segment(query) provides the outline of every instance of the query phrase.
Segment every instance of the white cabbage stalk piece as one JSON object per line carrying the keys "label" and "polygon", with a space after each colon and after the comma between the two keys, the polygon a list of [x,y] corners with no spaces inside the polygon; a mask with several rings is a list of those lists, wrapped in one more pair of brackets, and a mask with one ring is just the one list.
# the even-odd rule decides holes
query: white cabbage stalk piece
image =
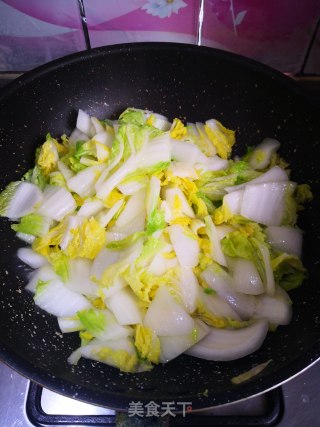
{"label": "white cabbage stalk piece", "polygon": [[67,180],[68,188],[72,191],[76,193],[81,197],[89,197],[94,195],[95,193],[94,185],[98,179],[98,178],[105,168],[105,164],[90,166],[79,172]]}
{"label": "white cabbage stalk piece", "polygon": [[104,204],[99,200],[86,200],[80,208],[77,213],[77,215],[82,216],[89,218],[93,216],[95,216],[101,211],[104,209]]}
{"label": "white cabbage stalk piece", "polygon": [[62,333],[68,333],[80,331],[83,327],[83,326],[79,319],[74,316],[72,317],[58,317],[57,319],[59,327]]}
{"label": "white cabbage stalk piece", "polygon": [[201,276],[205,280],[209,287],[215,290],[220,298],[224,299],[240,316],[243,319],[249,319],[253,315],[255,308],[255,300],[253,296],[238,292],[230,285],[231,278],[226,272],[224,275],[216,274],[208,268],[203,272]]}
{"label": "white cabbage stalk piece", "polygon": [[199,284],[196,276],[194,273],[192,268],[186,267],[181,267],[179,274],[179,280],[178,284],[180,291],[181,297],[184,307],[189,314],[192,314],[195,310],[197,305],[197,301],[199,292]]}
{"label": "white cabbage stalk piece", "polygon": [[38,214],[45,216],[57,221],[61,221],[65,216],[74,212],[76,208],[76,203],[74,199],[69,191],[63,187],[55,186],[47,186],[43,193],[43,198],[42,202],[37,210]]}
{"label": "white cabbage stalk piece", "polygon": [[[46,265],[35,272],[35,273],[26,287],[26,289],[32,292],[35,292],[34,299],[35,303],[41,308],[49,313],[59,317],[70,317],[76,315],[77,312],[91,307],[90,302],[83,296],[76,292],[71,291],[54,272],[50,266]],[[36,289],[39,284],[40,280],[42,283],[41,289]]]}
{"label": "white cabbage stalk piece", "polygon": [[169,236],[175,252],[179,262],[182,267],[195,267],[198,263],[198,258],[200,250],[198,241],[192,236],[190,236],[191,232],[186,233],[185,229],[180,225],[173,225],[168,228]]}
{"label": "white cabbage stalk piece", "polygon": [[125,200],[119,200],[109,209],[104,209],[100,211],[96,218],[99,223],[104,227],[106,227],[113,218],[121,208],[125,202],[123,201]]}
{"label": "white cabbage stalk piece", "polygon": [[86,135],[90,137],[92,137],[96,132],[95,126],[93,124],[89,115],[81,109],[79,109],[78,114],[76,125],[76,128],[81,132]]}
{"label": "white cabbage stalk piece", "polygon": [[254,169],[259,170],[265,169],[270,163],[273,155],[280,147],[279,141],[271,138],[265,138],[260,144],[256,146],[251,155],[249,162],[250,166]]}
{"label": "white cabbage stalk piece", "polygon": [[301,257],[302,249],[303,232],[297,227],[285,226],[268,226],[266,230],[268,241],[274,249],[283,252],[296,255],[296,256]]}
{"label": "white cabbage stalk piece", "polygon": [[121,228],[131,223],[136,218],[141,215],[145,210],[146,189],[141,189],[135,193],[130,197],[126,203],[125,207],[119,216],[115,224],[115,228]]}
{"label": "white cabbage stalk piece", "polygon": [[134,354],[135,349],[134,348],[132,341],[127,338],[122,338],[124,339],[114,340],[102,341],[98,339],[93,339],[90,343],[86,345],[81,347],[71,354],[68,360],[70,364],[76,364],[79,358],[82,357],[98,361],[103,361],[111,366],[117,367],[111,355],[107,360],[103,360],[99,355],[103,349],[107,349],[116,351],[118,350],[122,350],[126,351],[130,354]]}
{"label": "white cabbage stalk piece", "polygon": [[213,260],[214,260],[218,263],[223,266],[227,266],[226,258],[225,257],[222,250],[220,240],[217,229],[210,216],[209,215],[204,218],[206,226],[206,231],[209,238],[210,244],[210,254]]}
{"label": "white cabbage stalk piece", "polygon": [[164,244],[162,248],[160,248],[158,252],[154,257],[147,268],[147,271],[157,276],[161,276],[167,272],[170,269],[174,268],[178,266],[178,261],[176,257],[170,258],[166,258],[165,253],[170,253],[174,250],[171,244]]}
{"label": "white cabbage stalk piece", "polygon": [[144,317],[143,324],[153,330],[157,336],[170,336],[185,335],[190,333],[194,327],[194,320],[174,298],[170,293],[166,286],[162,286],[158,288],[155,296],[150,305]]}
{"label": "white cabbage stalk piece", "polygon": [[188,142],[172,139],[170,141],[171,145],[172,155],[172,159],[176,161],[185,163],[190,165],[194,165],[198,163],[207,163],[207,158],[201,151],[198,147]]}
{"label": "white cabbage stalk piece", "polygon": [[159,336],[161,350],[160,357],[160,363],[166,363],[175,358],[202,340],[210,331],[210,327],[200,320],[195,318],[194,325],[195,326],[190,333],[184,335],[170,336]]}
{"label": "white cabbage stalk piece", "polygon": [[139,307],[138,303],[138,299],[128,286],[116,292],[110,296],[105,299],[106,304],[116,318],[119,325],[131,325],[138,324],[142,323],[142,313]]}
{"label": "white cabbage stalk piece", "polygon": [[25,182],[16,182],[9,184],[2,194],[2,198],[0,206],[0,215],[5,216],[13,220],[20,218],[35,211],[37,206],[42,202],[43,198],[43,194],[41,190],[35,185],[31,183]]}
{"label": "white cabbage stalk piece", "polygon": [[241,258],[235,258],[232,263],[232,276],[233,274],[232,284],[235,290],[244,294],[251,295],[258,295],[264,293],[264,287],[261,279],[256,267],[252,261]]}
{"label": "white cabbage stalk piece", "polygon": [[30,267],[34,269],[37,269],[47,264],[47,261],[45,257],[37,253],[31,248],[27,247],[22,247],[24,248],[19,248],[17,252],[17,255],[19,259]]}
{"label": "white cabbage stalk piece", "polygon": [[192,208],[188,202],[186,197],[183,193],[180,188],[174,187],[170,187],[165,190],[165,199],[170,207],[173,214],[176,210],[175,206],[178,200],[179,208],[179,214],[187,216],[191,218],[195,218],[195,214]]}
{"label": "white cabbage stalk piece", "polygon": [[93,297],[97,295],[98,288],[97,284],[92,281],[91,278],[92,263],[90,260],[83,258],[77,258],[69,260],[69,277],[66,286],[71,290],[75,292],[86,296]]}
{"label": "white cabbage stalk piece", "polygon": [[255,178],[251,180],[246,183],[241,184],[228,187],[224,188],[228,193],[231,192],[237,191],[243,189],[248,185],[253,185],[269,183],[274,183],[276,182],[281,183],[287,182],[289,179],[287,174],[284,169],[278,166],[273,166],[272,168],[267,171],[256,178]]}
{"label": "white cabbage stalk piece", "polygon": [[254,352],[260,347],[264,340],[268,331],[268,322],[265,320],[259,320],[255,323],[245,328],[232,330],[226,329],[218,329],[212,328],[207,336],[188,350],[186,353],[193,356],[209,360],[220,361],[229,361],[241,358]]}
{"label": "white cabbage stalk piece", "polygon": [[286,325],[290,323],[292,316],[292,304],[290,298],[286,292],[280,287],[276,287],[275,294],[274,296],[264,295],[266,294],[261,295],[256,298],[256,303],[255,312],[253,317],[261,319],[262,318],[267,320],[270,324],[275,325]]}
{"label": "white cabbage stalk piece", "polygon": [[278,182],[269,182],[261,184],[251,184],[246,185],[243,196],[240,214],[245,217],[261,224],[270,225],[280,225],[284,214],[285,202],[285,196],[288,188],[293,188],[294,183]]}
{"label": "white cabbage stalk piece", "polygon": [[232,306],[228,301],[217,294],[207,294],[203,292],[199,292],[198,297],[201,302],[209,313],[222,318],[237,320],[241,321],[241,318],[239,314]]}

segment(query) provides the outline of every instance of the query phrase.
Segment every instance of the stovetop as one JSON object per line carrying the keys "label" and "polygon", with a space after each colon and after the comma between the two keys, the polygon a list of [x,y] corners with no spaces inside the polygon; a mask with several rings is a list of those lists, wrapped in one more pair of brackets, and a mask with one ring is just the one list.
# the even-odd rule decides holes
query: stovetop
{"label": "stovetop", "polygon": [[[271,392],[230,404],[206,410],[195,416],[187,412],[183,415],[166,417],[166,423],[156,425],[176,426],[241,426],[245,427],[256,426],[299,427],[303,425],[311,427],[319,426],[320,416],[320,361],[308,369]],[[19,427],[62,426],[69,427],[76,425],[81,425],[85,427],[102,425],[107,426],[130,426],[137,425],[152,426],[151,419],[149,424],[145,414],[139,419],[127,417],[126,422],[114,410],[88,404],[68,398],[37,386],[4,364],[0,362],[0,417],[1,427]],[[158,421],[153,419],[153,423],[162,421],[160,413]],[[140,424],[133,424],[139,420]]]}

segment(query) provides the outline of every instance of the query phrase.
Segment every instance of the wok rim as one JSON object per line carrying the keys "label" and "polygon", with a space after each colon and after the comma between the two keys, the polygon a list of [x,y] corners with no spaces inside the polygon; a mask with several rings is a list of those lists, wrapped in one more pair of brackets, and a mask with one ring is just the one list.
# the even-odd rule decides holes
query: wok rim
{"label": "wok rim", "polygon": [[[314,108],[320,110],[316,103],[293,79],[270,67],[255,60],[233,53],[214,48],[180,43],[156,42],[143,42],[139,43],[130,43],[99,47],[79,52],[51,61],[25,73],[1,89],[0,104],[13,93],[24,85],[27,85],[42,76],[52,73],[56,70],[84,60],[89,60],[94,57],[109,57],[116,54],[135,52],[142,50],[157,50],[192,52],[200,51],[204,54],[227,60],[236,65],[238,64],[277,81],[295,93]],[[105,407],[124,412],[132,399],[117,392],[105,390],[99,395],[84,385],[74,384],[70,381],[61,379],[39,367],[35,367],[29,362],[14,352],[13,348],[8,348],[0,342],[0,360],[20,374],[43,387],[68,397],[75,398],[87,403]],[[208,396],[194,397],[193,405],[195,410],[207,409],[213,406],[222,405],[235,402],[267,392],[292,379],[316,363],[320,360],[320,349],[319,342],[315,341],[312,347],[301,356],[287,363],[285,367],[269,374],[267,377],[239,384],[236,390],[232,389],[230,393],[223,391],[214,396]],[[139,401],[145,401],[140,396]]]}

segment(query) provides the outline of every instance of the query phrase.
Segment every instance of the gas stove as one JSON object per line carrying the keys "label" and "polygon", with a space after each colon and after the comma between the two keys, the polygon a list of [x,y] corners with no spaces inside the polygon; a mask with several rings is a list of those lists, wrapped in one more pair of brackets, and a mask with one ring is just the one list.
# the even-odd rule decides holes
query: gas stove
{"label": "gas stove", "polygon": [[272,391],[237,402],[204,410],[195,414],[187,413],[181,415],[169,416],[165,419],[157,418],[152,420],[146,416],[138,416],[130,417],[129,411],[125,422],[122,416],[111,409],[92,405],[68,398],[41,387],[31,382],[4,364],[0,362],[0,418],[2,427],[22,427],[63,426],[68,427],[79,425],[86,427],[95,426],[150,426],[154,425],[169,426],[229,426],[258,427],[262,426],[297,427],[303,425],[314,427],[319,425],[320,415],[320,395],[319,391],[320,371],[320,363],[318,362],[311,367]]}

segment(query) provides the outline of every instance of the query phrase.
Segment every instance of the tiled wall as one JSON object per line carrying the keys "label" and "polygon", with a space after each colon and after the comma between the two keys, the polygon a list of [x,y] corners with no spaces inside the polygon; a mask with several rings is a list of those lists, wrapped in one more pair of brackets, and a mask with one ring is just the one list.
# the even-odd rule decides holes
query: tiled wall
{"label": "tiled wall", "polygon": [[[309,44],[320,16],[320,0],[314,0],[0,0],[0,71],[25,71],[55,58],[86,49],[86,45],[79,5],[84,5],[86,23],[91,47],[127,42],[151,41],[164,41],[200,44],[232,51],[256,59],[285,72],[296,73],[300,71]],[[308,72],[320,74],[320,49],[319,40],[314,42],[314,49],[306,68]]]}

